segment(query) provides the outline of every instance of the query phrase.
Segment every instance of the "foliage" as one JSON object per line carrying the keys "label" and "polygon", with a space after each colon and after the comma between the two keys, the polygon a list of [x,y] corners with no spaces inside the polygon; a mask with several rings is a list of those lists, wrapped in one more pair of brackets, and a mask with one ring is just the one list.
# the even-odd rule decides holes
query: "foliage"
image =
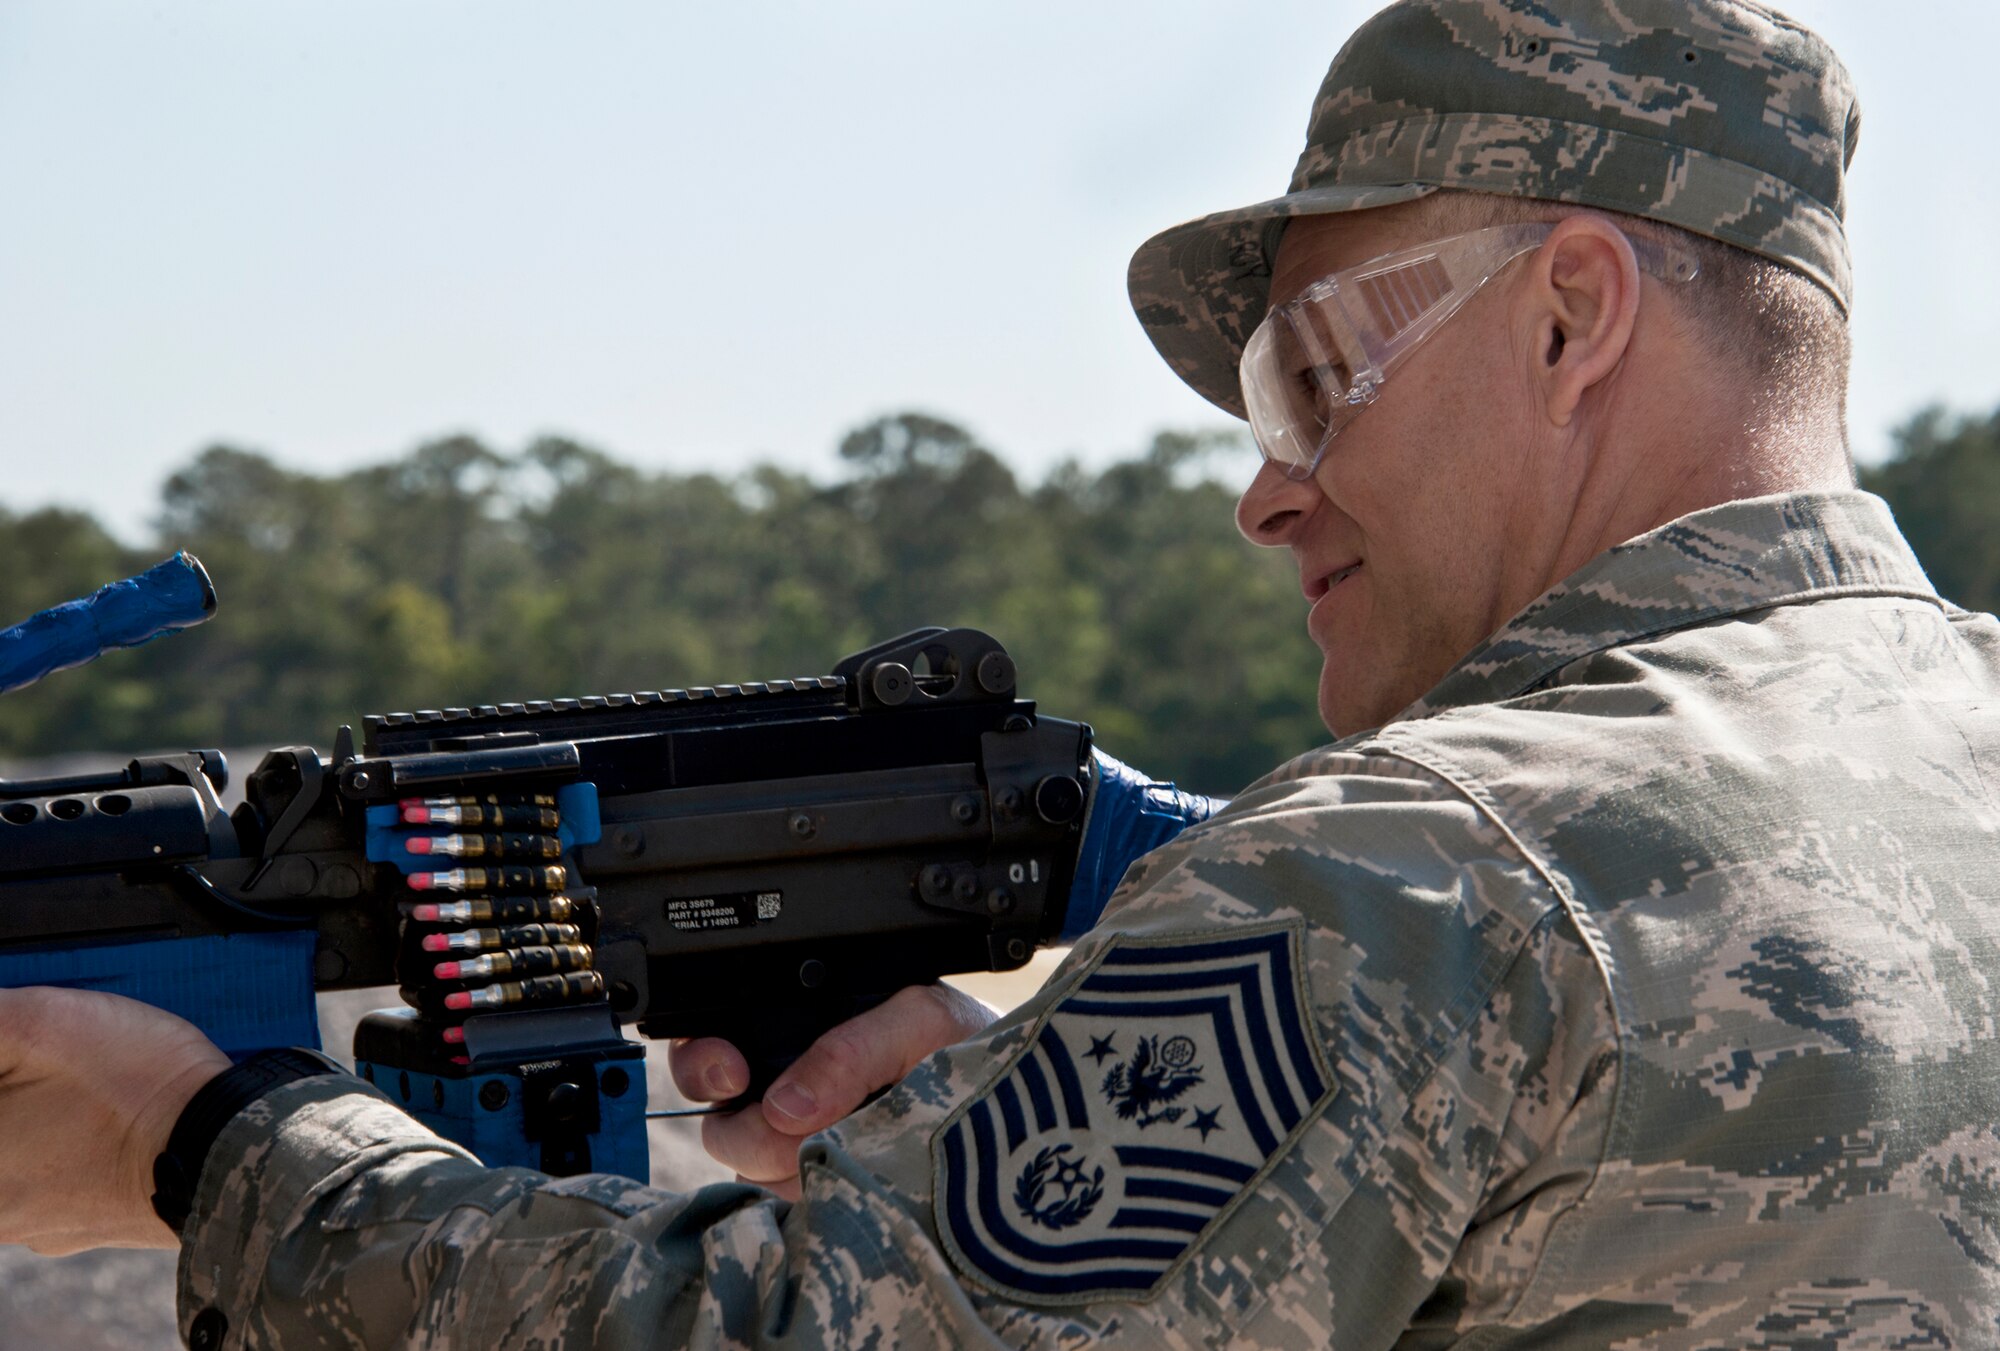
{"label": "foliage", "polygon": [[1244,544],[1232,527],[1233,490],[1201,475],[1210,454],[1235,448],[1232,437],[1163,433],[1144,454],[1096,473],[1065,463],[1039,485],[1024,485],[997,454],[947,419],[905,412],[858,427],[839,446],[848,477],[830,485],[765,465],[735,480],[644,471],[572,441],[548,437],[511,456],[461,436],[421,446],[402,459],[326,479],[296,472],[241,447],[210,447],[166,482],[156,541],[128,550],[80,513],[0,514],[0,624],[78,595],[185,547],[207,565],[223,602],[214,621],[173,639],[107,657],[0,700],[0,758],[85,750],[317,743],[363,713],[822,673],[846,653],[921,624],[974,625],[999,636],[1018,661],[1023,690],[1053,714],[1093,722],[1107,750],[1192,788],[1224,794],[1326,738],[1314,711],[1318,658],[1306,637],[1291,560]]}
{"label": "foliage", "polygon": [[[183,547],[205,560],[223,600],[216,620],[169,641],[116,653],[0,700],[0,758],[89,750],[330,743],[334,727],[371,712],[823,673],[843,654],[921,624],[974,625],[997,635],[1018,660],[1024,690],[1051,713],[1092,722],[1107,750],[1198,791],[1226,793],[1326,738],[1314,710],[1319,659],[1306,637],[1290,559],[1245,545],[1231,525],[1234,488],[1203,473],[1213,454],[1241,448],[1228,433],[1161,433],[1144,453],[1092,473],[1072,462],[1025,486],[994,451],[948,420],[909,411],[852,430],[838,447],[849,476],[830,485],[766,465],[735,479],[648,472],[566,439],[546,438],[511,456],[461,436],[423,445],[401,459],[330,478],[301,474],[243,448],[213,446],[167,480],[154,542],[130,550],[80,512],[0,510],[0,624],[86,592]],[[1860,478],[1887,499],[1941,592],[1976,610],[2000,606],[2000,415],[1958,418],[1933,408],[1897,431],[1893,457]]]}
{"label": "foliage", "polygon": [[1935,406],[1917,415],[1894,433],[1894,454],[1883,465],[1861,471],[1861,485],[1885,498],[1940,594],[1970,609],[1991,613],[2000,607],[2000,410],[1983,417],[1953,417]]}

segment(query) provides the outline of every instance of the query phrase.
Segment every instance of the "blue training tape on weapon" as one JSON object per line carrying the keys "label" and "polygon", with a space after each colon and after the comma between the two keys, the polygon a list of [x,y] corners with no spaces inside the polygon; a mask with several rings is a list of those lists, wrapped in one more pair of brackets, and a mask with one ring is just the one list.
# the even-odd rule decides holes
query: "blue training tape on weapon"
{"label": "blue training tape on weapon", "polygon": [[[443,1076],[412,1068],[363,1061],[356,1069],[380,1085],[409,1084],[402,1109],[438,1134],[471,1150],[489,1167],[543,1167],[541,1140],[529,1136],[527,1099],[518,1069],[483,1074]],[[643,1183],[650,1175],[646,1117],[646,1077],[639,1063],[608,1060],[599,1063],[599,1128],[588,1136],[591,1172],[621,1175]]]}
{"label": "blue training tape on weapon", "polygon": [[0,988],[54,986],[92,990],[129,997],[176,1014],[199,1027],[221,1050],[237,1059],[274,1047],[297,1046],[318,1049],[320,1041],[313,977],[317,933],[304,929],[0,953]]}
{"label": "blue training tape on weapon", "polygon": [[1182,792],[1171,782],[1156,782],[1100,750],[1092,750],[1096,765],[1096,782],[1060,939],[1072,943],[1095,926],[1106,904],[1132,862],[1221,810],[1228,801]]}
{"label": "blue training tape on weapon", "polygon": [[364,853],[369,862],[399,862],[409,856],[401,841],[400,823],[400,808],[393,804],[365,808]]}
{"label": "blue training tape on weapon", "polygon": [[593,782],[580,782],[563,786],[557,793],[557,804],[565,830],[574,831],[574,844],[586,845],[598,842],[601,837],[601,823],[597,788]]}
{"label": "blue training tape on weapon", "polygon": [[109,649],[132,646],[204,622],[216,609],[215,593],[199,563],[183,551],[135,577],[108,584],[90,596],[53,607],[0,632],[0,693],[28,685],[55,671],[87,663]]}

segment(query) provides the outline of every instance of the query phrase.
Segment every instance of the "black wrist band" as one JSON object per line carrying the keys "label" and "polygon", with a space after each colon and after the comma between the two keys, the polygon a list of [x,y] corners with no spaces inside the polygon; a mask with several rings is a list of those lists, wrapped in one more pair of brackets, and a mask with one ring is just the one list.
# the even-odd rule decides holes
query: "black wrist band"
{"label": "black wrist band", "polygon": [[191,1212],[196,1187],[209,1152],[224,1126],[242,1109],[280,1085],[299,1079],[344,1071],[340,1065],[317,1053],[295,1048],[262,1051],[218,1074],[195,1093],[177,1120],[164,1151],[155,1158],[152,1172],[156,1190],[150,1200],[158,1216],[178,1234]]}

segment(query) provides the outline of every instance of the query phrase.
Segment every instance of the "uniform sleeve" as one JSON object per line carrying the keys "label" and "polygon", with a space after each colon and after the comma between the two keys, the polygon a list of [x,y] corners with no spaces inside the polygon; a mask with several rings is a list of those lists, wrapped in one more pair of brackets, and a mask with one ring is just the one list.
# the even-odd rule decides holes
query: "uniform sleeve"
{"label": "uniform sleeve", "polygon": [[1450,786],[1386,758],[1345,755],[1305,763],[1134,866],[1104,917],[1038,997],[982,1040],[938,1054],[879,1102],[805,1146],[799,1204],[733,1183],[675,1195],[603,1175],[568,1179],[482,1166],[354,1080],[286,1085],[227,1126],[205,1168],[180,1267],[182,1329],[226,1323],[230,1347],[815,1347],[828,1346],[1385,1346],[1461,1324],[1475,1299],[1491,1305],[1532,1274],[1534,1236],[1561,1210],[1534,1211],[1554,1144],[1590,1159],[1590,1120],[1575,1107],[1590,1055],[1559,1030],[1567,1007],[1588,1012],[1597,994],[1539,877]]}

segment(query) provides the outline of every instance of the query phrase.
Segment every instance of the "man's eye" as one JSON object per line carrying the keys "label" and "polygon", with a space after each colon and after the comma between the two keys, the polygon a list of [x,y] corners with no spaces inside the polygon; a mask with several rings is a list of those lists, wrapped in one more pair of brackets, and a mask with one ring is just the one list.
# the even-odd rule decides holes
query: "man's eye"
{"label": "man's eye", "polygon": [[1300,393],[1315,403],[1323,406],[1337,399],[1349,384],[1349,374],[1344,365],[1335,363],[1308,367],[1299,370],[1295,377]]}

